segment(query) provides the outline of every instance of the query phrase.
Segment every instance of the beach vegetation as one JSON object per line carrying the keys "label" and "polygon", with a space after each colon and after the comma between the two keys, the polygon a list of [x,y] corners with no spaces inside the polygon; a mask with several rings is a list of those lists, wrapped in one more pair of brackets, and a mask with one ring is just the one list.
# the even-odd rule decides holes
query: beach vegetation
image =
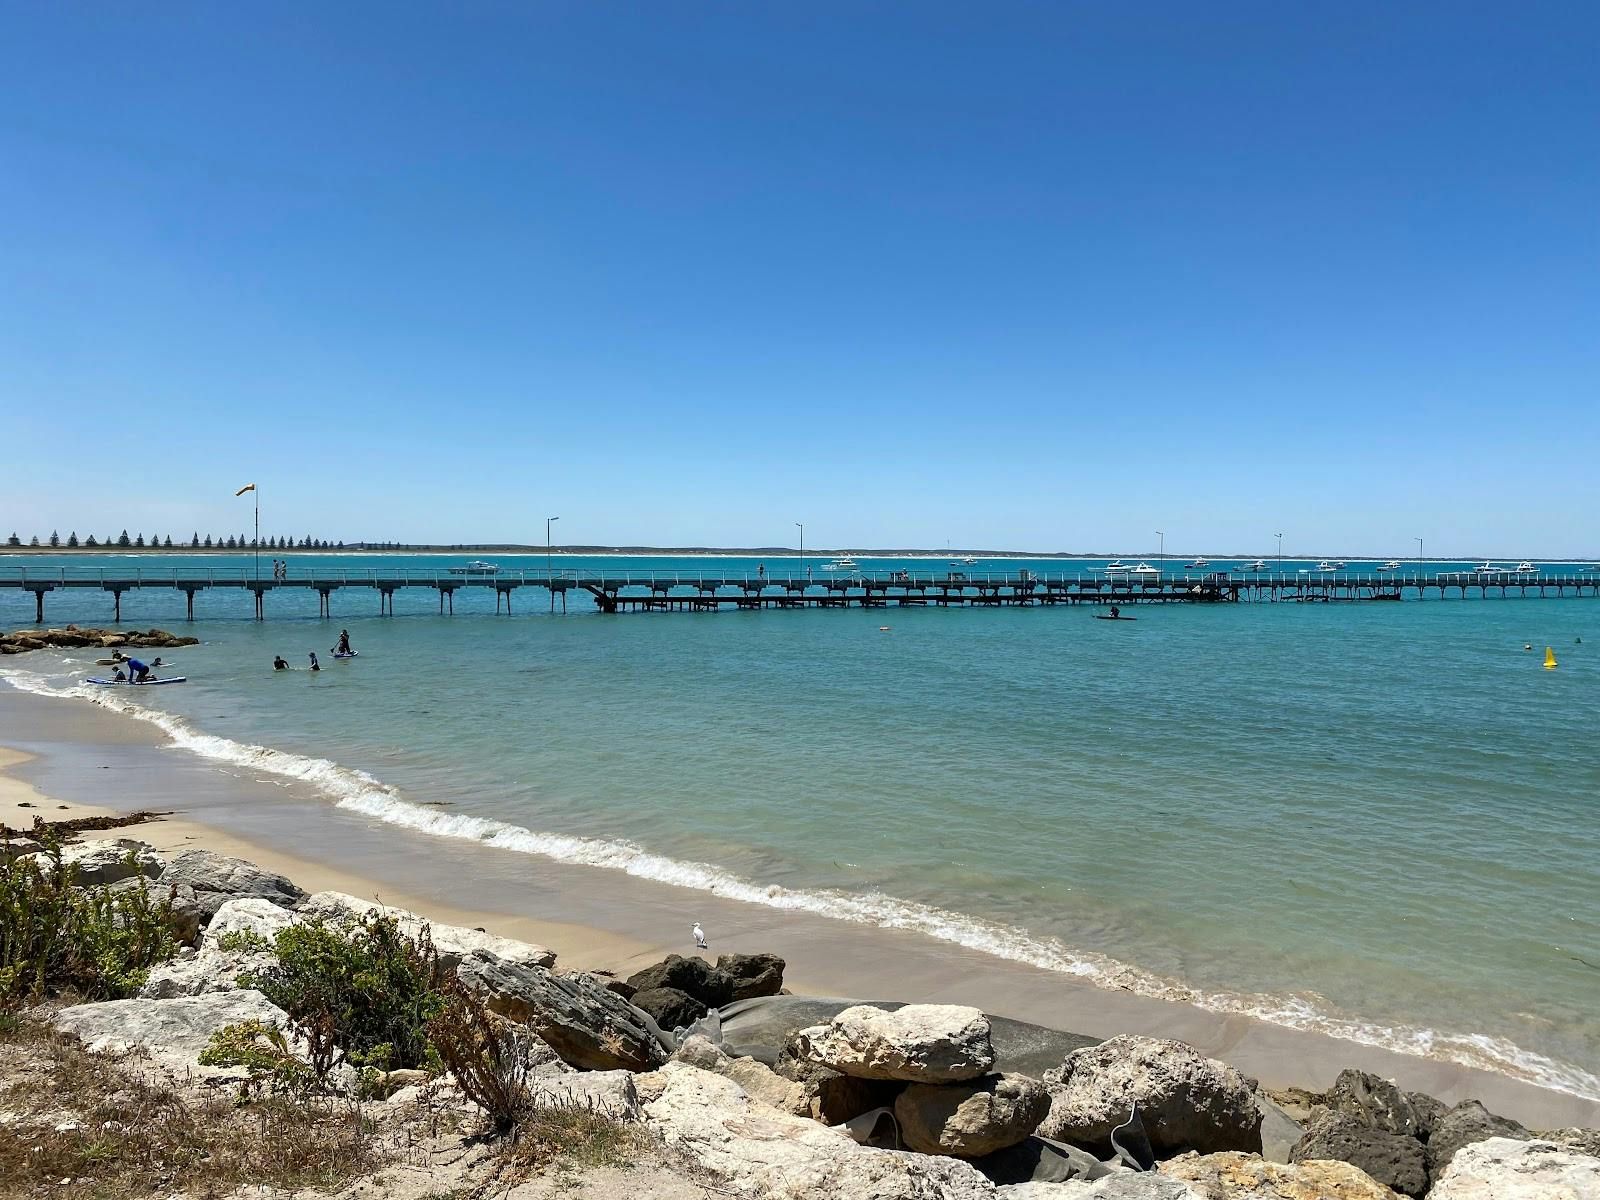
{"label": "beach vegetation", "polygon": [[339,1098],[269,1093],[244,1109],[223,1089],[186,1087],[138,1065],[84,1049],[75,1039],[23,1018],[0,1041],[0,1073],[5,1104],[18,1118],[0,1125],[0,1190],[9,1195],[93,1196],[111,1200],[178,1193],[209,1197],[229,1196],[239,1189],[322,1189],[333,1191],[374,1169],[399,1146],[386,1146],[356,1103]]}
{"label": "beach vegetation", "polygon": [[116,544],[120,547],[128,547],[130,544],[130,538],[125,528],[118,538]]}
{"label": "beach vegetation", "polygon": [[248,976],[248,982],[289,1015],[295,1031],[306,1040],[310,1065],[318,1081],[340,1063],[385,1070],[433,1066],[437,1059],[429,1043],[428,1025],[445,1004],[440,988],[443,975],[426,926],[415,939],[402,932],[397,918],[375,912],[347,920],[310,919],[281,930],[273,941],[274,963]]}
{"label": "beach vegetation", "polygon": [[42,828],[43,852],[15,857],[0,852],[0,1007],[12,1007],[68,990],[90,1000],[129,997],[142,985],[151,967],[172,957],[177,951],[170,898],[154,894],[141,875],[135,887],[115,890],[105,886],[77,887],[77,867],[62,860],[60,843]]}

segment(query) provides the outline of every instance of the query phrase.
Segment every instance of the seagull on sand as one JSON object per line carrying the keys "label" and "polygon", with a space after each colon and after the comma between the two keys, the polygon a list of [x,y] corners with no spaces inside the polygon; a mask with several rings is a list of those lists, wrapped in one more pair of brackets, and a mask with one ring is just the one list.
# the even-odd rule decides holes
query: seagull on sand
{"label": "seagull on sand", "polygon": [[708,945],[704,931],[699,923],[695,922],[692,926],[692,934],[695,940],[695,944],[697,949],[707,949]]}

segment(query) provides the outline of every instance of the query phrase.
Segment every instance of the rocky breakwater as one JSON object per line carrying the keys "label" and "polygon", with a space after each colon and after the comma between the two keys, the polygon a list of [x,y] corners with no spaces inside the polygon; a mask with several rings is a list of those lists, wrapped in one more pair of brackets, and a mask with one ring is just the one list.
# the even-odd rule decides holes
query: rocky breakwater
{"label": "rocky breakwater", "polygon": [[[277,1027],[290,1054],[312,1057],[317,1033],[265,979],[283,982],[291,942],[330,929],[366,928],[376,917],[401,942],[426,947],[432,987],[474,999],[499,1051],[473,1069],[498,1073],[498,1085],[523,1097],[517,1112],[572,1105],[630,1128],[706,1180],[706,1194],[768,1200],[1417,1200],[1600,1200],[1600,1135],[1577,1129],[1537,1136],[1470,1103],[1451,1108],[1372,1076],[1346,1071],[1327,1092],[1269,1097],[1233,1068],[1176,1041],[1126,1036],[1072,1050],[1035,1077],[1040,1031],[960,1006],[842,1004],[781,994],[783,962],[772,955],[725,955],[714,962],[675,955],[624,980],[560,969],[544,947],[444,924],[337,892],[309,894],[289,879],[241,860],[197,850],[170,859],[128,838],[70,847],[79,884],[107,890],[140,886],[180,901],[186,946],[147,975],[136,997],[48,1010],[46,1019],[91,1047],[183,1072],[186,1078],[238,1081],[242,1067],[198,1063],[229,1029]],[[318,1085],[351,1093],[402,1094],[420,1081],[485,1111],[480,1138],[507,1137],[516,1117],[494,1112],[477,1090],[420,1052],[402,1069],[341,1066]],[[429,1176],[433,1192],[497,1195],[488,1176]],[[379,1200],[391,1194],[368,1181],[352,1194]],[[390,984],[360,1002],[380,1010]]]}
{"label": "rocky breakwater", "polygon": [[0,654],[9,655],[50,648],[152,648],[173,649],[200,643],[197,637],[175,635],[155,627],[150,630],[89,628],[70,624],[64,627],[22,629],[7,633],[0,633]]}

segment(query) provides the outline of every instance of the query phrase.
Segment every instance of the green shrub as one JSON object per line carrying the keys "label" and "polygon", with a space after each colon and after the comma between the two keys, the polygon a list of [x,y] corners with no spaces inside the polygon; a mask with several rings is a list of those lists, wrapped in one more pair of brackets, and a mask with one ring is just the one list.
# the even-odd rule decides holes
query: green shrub
{"label": "green shrub", "polygon": [[441,972],[426,926],[417,940],[402,933],[396,919],[376,912],[346,921],[306,920],[279,931],[274,942],[275,963],[251,976],[251,983],[288,1014],[309,1045],[311,1066],[319,1079],[346,1057],[356,1067],[371,1066],[381,1070],[428,1065],[434,1059],[427,1039],[427,1023],[442,1009]]}
{"label": "green shrub", "polygon": [[295,1055],[284,1032],[275,1025],[252,1020],[229,1025],[213,1034],[206,1049],[198,1056],[200,1064],[220,1067],[243,1066],[249,1071],[253,1083],[264,1084],[276,1093],[301,1093],[307,1091],[313,1081],[313,1072],[309,1063]]}
{"label": "green shrub", "polygon": [[60,843],[44,834],[45,852],[13,858],[0,849],[0,1007],[18,1004],[65,989],[75,990],[89,1000],[131,996],[143,983],[150,967],[171,958],[176,951],[170,897],[156,900],[141,875],[136,888],[113,891],[106,886],[76,887],[77,867],[62,862]]}

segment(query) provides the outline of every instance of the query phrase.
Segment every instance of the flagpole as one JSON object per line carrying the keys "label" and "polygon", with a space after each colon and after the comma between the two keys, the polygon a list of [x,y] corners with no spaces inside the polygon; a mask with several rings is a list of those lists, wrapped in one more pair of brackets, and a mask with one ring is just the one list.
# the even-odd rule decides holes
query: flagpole
{"label": "flagpole", "polygon": [[254,564],[255,580],[259,584],[259,487],[254,489],[255,534],[253,543],[254,547]]}

